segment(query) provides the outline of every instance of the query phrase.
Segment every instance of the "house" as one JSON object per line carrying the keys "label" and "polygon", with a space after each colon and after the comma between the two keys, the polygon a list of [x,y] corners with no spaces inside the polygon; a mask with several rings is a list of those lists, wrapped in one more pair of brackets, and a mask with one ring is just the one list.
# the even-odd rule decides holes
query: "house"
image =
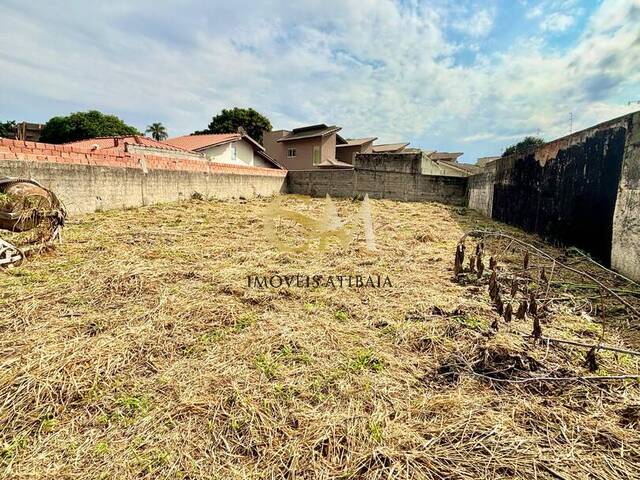
{"label": "house", "polygon": [[213,162],[229,164],[270,168],[283,168],[279,162],[266,152],[265,148],[245,133],[229,133],[225,134],[198,134],[176,137],[165,140],[164,144],[202,154]]}
{"label": "house", "polygon": [[267,153],[288,170],[306,170],[321,167],[351,167],[351,165],[338,159],[336,154],[338,145],[348,145],[347,141],[338,134],[342,127],[320,124],[296,128],[290,131],[286,130],[278,130],[264,133],[263,140]]}
{"label": "house", "polygon": [[16,139],[21,140],[38,142],[40,138],[43,127],[44,129],[44,124],[33,123],[25,122],[21,122],[16,125]]}
{"label": "house", "polygon": [[372,149],[372,153],[400,153],[404,151],[409,144],[409,141],[404,143],[394,143],[373,145]]}

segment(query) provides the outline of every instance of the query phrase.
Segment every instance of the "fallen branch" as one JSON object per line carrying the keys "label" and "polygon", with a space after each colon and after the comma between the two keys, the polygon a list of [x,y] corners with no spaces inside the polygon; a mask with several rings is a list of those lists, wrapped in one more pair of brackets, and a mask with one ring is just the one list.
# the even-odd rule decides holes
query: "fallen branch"
{"label": "fallen branch", "polygon": [[510,239],[514,242],[525,248],[529,249],[540,256],[552,262],[556,261],[558,266],[588,279],[606,291],[629,309],[633,313],[638,317],[640,317],[640,312],[629,303],[601,282],[590,275],[584,272],[557,261],[550,255],[536,247],[524,241],[518,239],[510,235],[500,232],[480,230],[471,230],[463,235],[460,240],[459,244],[464,242],[467,236],[493,236]]}
{"label": "fallen branch", "polygon": [[625,380],[640,380],[640,374],[628,375],[585,376],[565,377],[552,377],[548,376],[540,377],[534,377],[519,379],[510,379],[496,378],[486,375],[474,372],[459,372],[462,373],[467,373],[473,376],[479,377],[493,381],[505,383],[510,383],[519,384],[535,382],[554,381],[602,381]]}
{"label": "fallen branch", "polygon": [[[568,340],[549,337],[541,336],[540,340],[553,343],[557,343],[566,344],[588,348],[595,348],[599,350],[605,350],[632,355],[633,356],[640,356],[640,352],[632,350],[625,349],[620,347],[598,344],[593,344],[572,340]],[[527,338],[532,337],[532,334],[527,334],[521,333],[520,335]]]}

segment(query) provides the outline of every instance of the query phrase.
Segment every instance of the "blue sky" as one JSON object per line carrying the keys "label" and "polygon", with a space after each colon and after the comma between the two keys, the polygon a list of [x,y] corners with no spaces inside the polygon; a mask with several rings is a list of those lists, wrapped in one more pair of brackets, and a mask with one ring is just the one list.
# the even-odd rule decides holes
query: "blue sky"
{"label": "blue sky", "polygon": [[422,148],[465,152],[464,161],[501,153],[504,147],[530,134],[538,134],[549,140],[569,133],[571,112],[574,131],[640,108],[627,102],[640,99],[640,0],[497,0],[493,1],[411,0],[236,1],[229,2],[198,0],[156,1],[111,0],[107,2],[3,0],[0,4],[0,118],[39,122],[75,111],[95,109],[115,114],[142,130],[151,122],[162,121],[172,137],[206,127],[212,115],[227,107],[250,106],[265,114],[276,128],[290,128],[315,122],[342,125],[344,137],[377,136],[381,142],[408,141]]}

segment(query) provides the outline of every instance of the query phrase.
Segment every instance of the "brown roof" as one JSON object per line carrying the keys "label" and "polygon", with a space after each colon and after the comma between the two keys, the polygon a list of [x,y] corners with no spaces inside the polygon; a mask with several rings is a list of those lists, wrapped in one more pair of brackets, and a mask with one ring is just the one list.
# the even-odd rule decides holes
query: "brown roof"
{"label": "brown roof", "polygon": [[372,149],[373,153],[390,153],[397,152],[403,150],[407,146],[408,146],[410,142],[400,143],[383,144],[373,145]]}
{"label": "brown roof", "polygon": [[358,146],[375,141],[378,137],[366,137],[368,138],[354,139],[346,139],[346,144],[336,145],[336,147],[341,147]]}
{"label": "brown roof", "polygon": [[[293,129],[290,134],[278,139],[277,142],[284,142],[328,135],[340,131],[342,127],[332,126],[328,126],[324,124],[314,125],[305,127],[301,127]],[[344,139],[343,141],[340,143],[344,143]]]}
{"label": "brown roof", "polygon": [[242,136],[240,133],[228,133],[224,134],[199,134],[176,137],[165,140],[164,143],[176,147],[182,148],[187,150],[196,151],[223,144],[235,141],[240,140]]}
{"label": "brown roof", "polygon": [[66,145],[72,146],[80,149],[93,150],[117,150],[124,151],[126,144],[142,146],[171,151],[177,151],[193,153],[186,149],[177,146],[169,145],[163,142],[157,141],[151,138],[137,135],[123,136],[101,137],[66,143]]}

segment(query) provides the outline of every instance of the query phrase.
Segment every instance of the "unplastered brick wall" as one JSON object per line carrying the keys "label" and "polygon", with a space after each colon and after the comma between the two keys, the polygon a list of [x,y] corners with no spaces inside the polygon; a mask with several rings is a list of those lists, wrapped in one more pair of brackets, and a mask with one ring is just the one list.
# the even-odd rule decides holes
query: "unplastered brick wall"
{"label": "unplastered brick wall", "polygon": [[140,153],[92,151],[69,146],[22,141],[0,138],[0,177],[32,178],[55,191],[62,199],[71,213],[83,213],[104,209],[133,207],[188,198],[195,194],[208,198],[250,197],[257,195],[267,196],[284,191],[286,170],[214,163],[206,159],[193,159]]}

